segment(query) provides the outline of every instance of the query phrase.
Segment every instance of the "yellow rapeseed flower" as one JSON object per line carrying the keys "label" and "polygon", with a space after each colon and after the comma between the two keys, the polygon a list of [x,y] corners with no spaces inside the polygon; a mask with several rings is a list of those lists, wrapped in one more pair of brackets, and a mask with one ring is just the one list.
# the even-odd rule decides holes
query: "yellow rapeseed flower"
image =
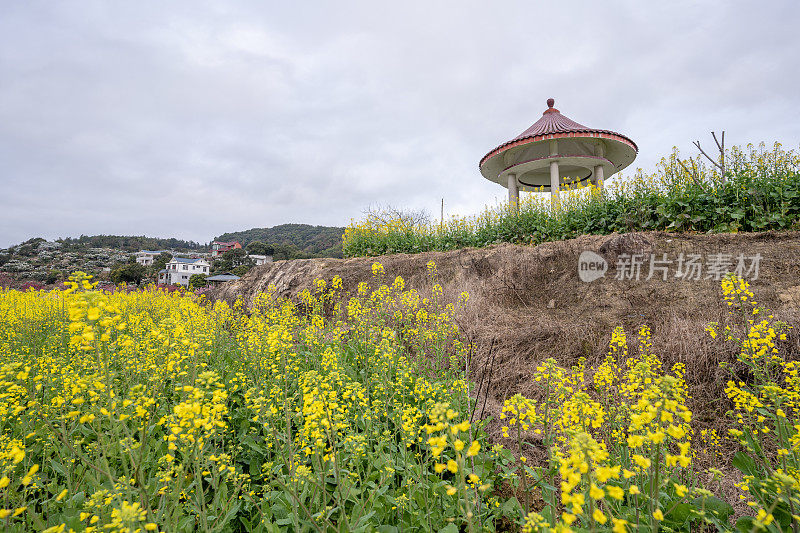
{"label": "yellow rapeseed flower", "polygon": [[599,509],[595,509],[592,515],[593,519],[601,525],[606,523],[608,519],[607,518],[603,512]]}
{"label": "yellow rapeseed flower", "polygon": [[481,447],[480,443],[476,440],[471,443],[466,454],[467,457],[471,457],[476,456],[479,452],[481,448]]}

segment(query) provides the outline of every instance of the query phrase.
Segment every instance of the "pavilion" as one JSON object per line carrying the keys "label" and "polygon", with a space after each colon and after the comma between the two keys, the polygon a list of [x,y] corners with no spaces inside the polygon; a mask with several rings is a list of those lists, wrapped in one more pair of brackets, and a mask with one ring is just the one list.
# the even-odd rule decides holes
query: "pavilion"
{"label": "pavilion", "polygon": [[542,117],[523,133],[497,147],[484,156],[478,165],[484,178],[508,187],[510,205],[519,205],[519,190],[551,192],[551,198],[554,206],[558,205],[560,187],[565,184],[590,183],[602,189],[604,180],[632,163],[638,151],[637,145],[629,138],[613,131],[586,127],[561,114],[554,106],[554,99],[550,98]]}

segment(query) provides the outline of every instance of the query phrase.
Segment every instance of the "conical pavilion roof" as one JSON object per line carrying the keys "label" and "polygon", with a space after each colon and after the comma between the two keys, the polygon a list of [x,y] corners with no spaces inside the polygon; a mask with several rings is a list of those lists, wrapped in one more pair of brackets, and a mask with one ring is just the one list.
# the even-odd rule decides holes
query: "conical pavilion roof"
{"label": "conical pavilion roof", "polygon": [[541,118],[519,135],[495,148],[481,159],[479,166],[491,156],[512,145],[543,140],[551,135],[575,137],[580,137],[584,134],[589,137],[600,135],[605,136],[612,136],[629,143],[638,153],[638,148],[632,140],[625,136],[610,130],[591,128],[583,125],[561,114],[559,110],[554,107],[554,99],[550,97],[547,101],[548,108],[543,113]]}
{"label": "conical pavilion roof", "polygon": [[559,110],[553,107],[554,103],[553,99],[548,99],[548,109],[544,111],[542,117],[530,127],[512,140],[517,140],[535,136],[555,133],[584,132],[592,131],[592,129],[580,124],[561,114]]}

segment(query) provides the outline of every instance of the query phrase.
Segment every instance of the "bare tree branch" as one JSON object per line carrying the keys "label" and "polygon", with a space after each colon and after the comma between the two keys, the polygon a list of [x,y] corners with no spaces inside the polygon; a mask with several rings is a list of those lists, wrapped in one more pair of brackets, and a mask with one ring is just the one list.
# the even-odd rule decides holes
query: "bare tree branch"
{"label": "bare tree branch", "polygon": [[430,215],[425,209],[404,209],[388,205],[383,205],[377,204],[366,209],[363,213],[370,224],[376,226],[383,226],[392,225],[399,226],[406,230],[411,230],[418,227],[430,225]]}
{"label": "bare tree branch", "polygon": [[714,165],[719,168],[721,168],[719,162],[716,161],[709,156],[701,147],[699,141],[694,141],[694,144],[707,159]]}
{"label": "bare tree branch", "polygon": [[713,130],[711,133],[719,152],[719,161],[715,160],[708,155],[701,147],[699,141],[694,141],[694,145],[699,149],[702,155],[706,157],[713,165],[719,169],[721,176],[722,183],[725,183],[725,146],[724,139],[725,133],[723,129],[719,140]]}
{"label": "bare tree branch", "polygon": [[725,172],[725,133],[724,129],[721,133],[721,143],[717,141],[716,137],[715,132],[712,132],[712,135],[717,145],[720,152],[720,162],[721,180],[724,185],[726,179]]}
{"label": "bare tree branch", "polygon": [[[711,133],[714,140],[717,145],[719,151],[722,152],[723,152],[723,148],[719,141],[717,139],[716,135],[714,131],[711,132]],[[723,137],[723,142],[724,140],[724,130],[722,133]]]}

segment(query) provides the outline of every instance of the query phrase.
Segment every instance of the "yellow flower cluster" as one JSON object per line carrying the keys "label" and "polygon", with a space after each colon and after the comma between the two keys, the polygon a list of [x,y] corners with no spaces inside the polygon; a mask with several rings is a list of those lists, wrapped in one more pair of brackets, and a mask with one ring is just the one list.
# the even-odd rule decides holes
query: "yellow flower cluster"
{"label": "yellow flower cluster", "polygon": [[169,461],[174,459],[173,454],[179,449],[179,445],[185,447],[198,447],[201,451],[209,440],[220,431],[227,427],[224,418],[227,413],[227,398],[228,394],[216,373],[212,371],[206,371],[199,374],[195,381],[195,385],[177,385],[176,394],[183,399],[173,407],[173,413],[158,422],[169,429],[169,433],[164,438],[168,441]]}
{"label": "yellow flower cluster", "polygon": [[[500,418],[504,419],[509,415],[512,417],[508,420],[509,426],[502,426],[502,431],[505,438],[509,438],[508,431],[509,427],[513,427],[518,425],[521,430],[527,431],[538,422],[536,410],[537,405],[535,401],[524,397],[520,394],[515,394],[514,396],[505,401],[503,407]],[[534,430],[541,434],[541,429],[537,428]]]}
{"label": "yellow flower cluster", "polygon": [[[535,379],[539,386],[540,401],[535,401],[517,395],[504,402],[503,415],[510,412],[509,426],[517,426],[518,448],[522,453],[523,431],[531,430],[543,436],[551,461],[558,465],[562,514],[558,527],[567,531],[577,520],[585,527],[610,527],[616,531],[625,531],[629,521],[621,511],[622,501],[638,501],[650,514],[650,520],[661,520],[663,513],[659,506],[658,493],[665,488],[654,489],[653,484],[665,484],[682,497],[688,494],[686,487],[671,480],[691,464],[691,413],[686,406],[688,397],[683,365],[675,364],[670,375],[664,373],[659,359],[652,351],[649,327],[639,328],[638,346],[633,355],[629,354],[625,332],[619,327],[613,333],[607,357],[588,380],[583,361],[571,369],[561,368],[551,359],[538,366]],[[535,519],[525,524],[533,530],[551,530],[551,525],[538,527]],[[542,475],[525,465],[524,474],[535,479]],[[552,504],[553,511],[560,506]]]}
{"label": "yellow flower cluster", "polygon": [[[737,457],[735,464],[744,474],[743,481],[737,484],[743,493],[739,497],[756,510],[754,527],[762,529],[775,526],[776,515],[780,517],[778,526],[797,528],[800,523],[800,513],[790,509],[800,509],[800,425],[797,421],[800,403],[800,366],[797,361],[788,361],[780,355],[778,344],[787,340],[788,325],[780,322],[767,310],[759,306],[746,280],[731,275],[722,280],[722,292],[733,322],[723,328],[725,339],[735,342],[741,348],[737,359],[751,374],[753,378],[728,380],[724,391],[732,404],[737,427],[729,430],[729,435],[739,442],[743,450]],[[713,338],[718,334],[720,324],[712,323],[706,328]]]}

